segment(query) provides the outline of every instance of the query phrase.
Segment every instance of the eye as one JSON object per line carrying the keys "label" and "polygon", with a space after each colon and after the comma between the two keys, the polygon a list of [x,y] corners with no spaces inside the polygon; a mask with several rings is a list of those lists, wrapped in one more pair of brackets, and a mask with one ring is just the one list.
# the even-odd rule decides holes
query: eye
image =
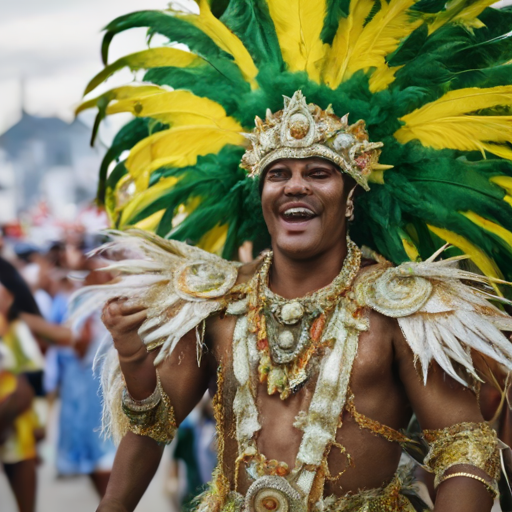
{"label": "eye", "polygon": [[324,168],[314,168],[309,171],[308,175],[313,178],[316,179],[325,179],[330,177],[332,172],[328,169]]}
{"label": "eye", "polygon": [[282,168],[276,168],[269,170],[266,175],[266,179],[272,181],[279,181],[287,178],[288,172],[286,169]]}

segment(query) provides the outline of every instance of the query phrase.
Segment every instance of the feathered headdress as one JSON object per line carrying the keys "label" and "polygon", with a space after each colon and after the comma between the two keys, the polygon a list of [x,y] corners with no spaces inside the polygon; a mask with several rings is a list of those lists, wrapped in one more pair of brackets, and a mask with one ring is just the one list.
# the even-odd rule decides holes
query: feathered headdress
{"label": "feathered headdress", "polygon": [[198,14],[174,9],[136,12],[114,20],[107,26],[101,53],[107,64],[109,44],[116,34],[135,27],[149,27],[149,37],[157,33],[169,38],[169,46],[147,49],[112,62],[88,84],[86,95],[120,69],[146,70],[143,83],[116,88],[82,104],[77,111],[96,106],[99,110],[94,130],[106,115],[130,111],[135,117],[117,135],[101,166],[98,200],[105,205],[116,228],[139,227],[169,238],[185,240],[229,258],[245,240],[253,240],[258,248],[268,242],[268,235],[262,217],[257,185],[239,165],[248,143],[243,133],[252,131],[256,115],[263,118],[268,107],[273,112],[281,109],[283,98],[301,90],[307,100],[340,116],[349,113],[351,122],[364,119],[371,140],[384,142],[380,162],[390,169],[375,169],[368,177],[371,190],[358,198],[351,236],[359,245],[367,245],[395,263],[426,258],[446,241],[468,254],[486,275],[512,279],[512,11],[489,9],[494,0],[228,0],[197,0]]}

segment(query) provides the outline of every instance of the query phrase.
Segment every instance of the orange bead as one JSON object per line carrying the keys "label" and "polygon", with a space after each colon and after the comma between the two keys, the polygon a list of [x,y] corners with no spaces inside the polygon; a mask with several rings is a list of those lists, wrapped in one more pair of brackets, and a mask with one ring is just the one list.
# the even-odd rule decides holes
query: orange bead
{"label": "orange bead", "polygon": [[270,497],[266,498],[264,498],[261,503],[261,504],[266,510],[273,511],[278,509],[279,505],[278,501],[274,498]]}
{"label": "orange bead", "polygon": [[323,332],[323,330],[325,326],[325,316],[326,315],[322,314],[314,320],[311,326],[310,331],[310,335],[311,339],[313,342],[317,342],[320,338]]}

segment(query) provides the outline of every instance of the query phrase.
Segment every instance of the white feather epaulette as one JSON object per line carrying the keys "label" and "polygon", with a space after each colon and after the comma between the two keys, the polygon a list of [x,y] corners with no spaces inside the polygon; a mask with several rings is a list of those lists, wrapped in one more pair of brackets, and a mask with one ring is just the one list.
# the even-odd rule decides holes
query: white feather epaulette
{"label": "white feather epaulette", "polygon": [[[155,366],[172,352],[180,339],[212,314],[226,307],[225,297],[236,284],[239,264],[227,261],[217,256],[182,242],[163,239],[147,232],[138,230],[112,231],[106,233],[113,239],[94,252],[122,257],[101,270],[117,272],[118,276],[111,283],[86,287],[78,291],[71,300],[74,318],[78,318],[104,305],[107,301],[120,297],[127,297],[129,304],[147,307],[147,318],[139,329],[139,334],[149,350],[162,347],[155,361]],[[198,329],[198,359],[201,352],[202,340]]]}
{"label": "white feather epaulette", "polygon": [[458,263],[463,257],[434,261],[438,253],[424,262],[408,262],[395,267],[381,264],[371,268],[360,276],[355,284],[356,299],[360,305],[369,307],[386,316],[396,318],[407,342],[414,354],[415,360],[420,362],[423,378],[427,381],[429,365],[433,360],[450,376],[464,385],[468,386],[467,376],[480,380],[473,361],[472,350],[492,359],[512,372],[512,344],[501,331],[512,331],[512,318],[489,301],[491,300],[509,304],[510,302],[495,294],[492,286],[505,282],[459,269]]}

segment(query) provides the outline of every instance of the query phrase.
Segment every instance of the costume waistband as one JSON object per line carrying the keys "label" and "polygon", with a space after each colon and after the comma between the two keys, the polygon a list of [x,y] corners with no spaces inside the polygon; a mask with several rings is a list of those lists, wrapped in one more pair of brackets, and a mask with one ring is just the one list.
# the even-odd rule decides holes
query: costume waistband
{"label": "costume waistband", "polygon": [[[340,497],[333,496],[324,498],[322,511],[327,512],[426,512],[430,510],[416,493],[413,480],[409,477],[404,478],[402,474],[397,473],[389,484],[380,488],[362,491],[358,493]],[[244,508],[244,497],[236,492],[231,492],[219,512],[253,512]],[[194,512],[205,512],[211,501],[211,491],[207,491],[202,497],[200,505],[196,508]],[[314,508],[309,512],[314,512]],[[294,512],[293,508],[290,512]]]}

